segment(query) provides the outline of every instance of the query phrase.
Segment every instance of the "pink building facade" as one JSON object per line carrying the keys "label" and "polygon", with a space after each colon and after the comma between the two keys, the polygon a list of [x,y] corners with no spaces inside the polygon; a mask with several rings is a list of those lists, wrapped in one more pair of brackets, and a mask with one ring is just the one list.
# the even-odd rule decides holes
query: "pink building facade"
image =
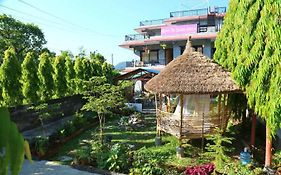
{"label": "pink building facade", "polygon": [[125,37],[125,41],[119,45],[121,47],[131,49],[135,54],[139,56],[139,60],[133,64],[135,66],[139,66],[143,67],[148,66],[164,66],[181,54],[183,52],[187,39],[191,36],[193,46],[197,51],[201,52],[212,59],[215,50],[214,45],[215,39],[223,24],[223,20],[226,12],[226,7],[210,7],[208,8],[183,11],[170,12],[170,17],[163,19],[141,21],[139,26],[135,30],[138,34],[126,35]]}

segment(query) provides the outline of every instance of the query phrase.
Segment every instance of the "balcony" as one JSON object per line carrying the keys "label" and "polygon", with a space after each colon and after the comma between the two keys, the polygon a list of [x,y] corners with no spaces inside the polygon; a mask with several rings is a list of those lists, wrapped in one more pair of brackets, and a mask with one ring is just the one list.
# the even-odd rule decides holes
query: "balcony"
{"label": "balcony", "polygon": [[140,26],[146,26],[155,25],[159,25],[163,24],[165,19],[159,19],[155,20],[148,20],[142,21],[140,22]]}
{"label": "balcony", "polygon": [[180,11],[170,12],[170,17],[177,17],[190,16],[194,16],[207,15],[208,13],[208,8],[204,8],[202,9],[188,10],[184,11]]}
{"label": "balcony", "polygon": [[130,35],[125,35],[125,41],[131,41],[140,40],[149,39],[149,35],[145,34],[134,34]]}
{"label": "balcony", "polygon": [[210,13],[215,13],[219,14],[226,13],[226,7],[211,7],[209,8],[205,8],[192,10],[180,11],[170,12],[170,17],[173,18],[171,17],[176,17],[193,16],[199,16],[208,15]]}
{"label": "balcony", "polygon": [[219,14],[226,13],[226,7],[215,7],[215,13]]}
{"label": "balcony", "polygon": [[[195,27],[195,33],[215,33],[220,31],[221,27],[220,25],[215,26],[199,25],[197,23],[197,31]],[[162,35],[157,35],[151,36],[147,34],[134,34],[130,35],[125,35],[125,41],[139,41],[147,39],[151,39],[151,38],[160,36]]]}

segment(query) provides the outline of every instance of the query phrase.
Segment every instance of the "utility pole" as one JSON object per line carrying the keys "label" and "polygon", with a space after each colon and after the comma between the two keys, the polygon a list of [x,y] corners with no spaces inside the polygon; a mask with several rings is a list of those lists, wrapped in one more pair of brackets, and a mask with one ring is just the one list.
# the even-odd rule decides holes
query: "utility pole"
{"label": "utility pole", "polygon": [[114,61],[113,54],[111,54],[112,65],[114,65]]}

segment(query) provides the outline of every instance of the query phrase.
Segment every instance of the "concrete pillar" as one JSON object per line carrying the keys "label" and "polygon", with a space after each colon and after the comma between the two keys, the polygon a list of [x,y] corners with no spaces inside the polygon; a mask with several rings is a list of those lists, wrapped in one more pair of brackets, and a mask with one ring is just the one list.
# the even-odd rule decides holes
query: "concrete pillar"
{"label": "concrete pillar", "polygon": [[204,43],[203,54],[205,55],[210,58],[211,58],[211,53],[212,49],[211,46],[211,42],[212,41],[208,40]]}
{"label": "concrete pillar", "polygon": [[173,48],[173,57],[174,59],[179,56],[181,55],[181,50],[180,46],[176,45],[174,45]]}
{"label": "concrete pillar", "polygon": [[159,64],[161,65],[165,65],[165,50],[161,49],[160,48],[158,55],[159,53]]}
{"label": "concrete pillar", "polygon": [[137,55],[140,59],[140,51],[139,50],[135,50],[135,55]]}

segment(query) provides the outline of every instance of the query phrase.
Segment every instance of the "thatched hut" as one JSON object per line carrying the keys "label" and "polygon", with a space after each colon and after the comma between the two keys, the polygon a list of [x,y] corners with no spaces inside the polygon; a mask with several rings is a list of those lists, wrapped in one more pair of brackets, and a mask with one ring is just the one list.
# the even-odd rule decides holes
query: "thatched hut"
{"label": "thatched hut", "polygon": [[[181,144],[182,139],[203,138],[205,134],[212,134],[217,126],[223,130],[225,130],[230,114],[227,102],[228,94],[233,93],[240,92],[239,88],[231,78],[230,73],[201,53],[195,52],[191,46],[190,40],[189,42],[188,40],[184,53],[168,64],[160,73],[145,84],[145,89],[151,93],[155,94],[156,102],[158,102],[156,106],[157,126],[157,135],[160,136],[162,131],[172,134],[179,138]],[[171,103],[171,96],[179,96],[178,104],[175,110],[172,110]],[[164,100],[166,104],[163,105]]]}

